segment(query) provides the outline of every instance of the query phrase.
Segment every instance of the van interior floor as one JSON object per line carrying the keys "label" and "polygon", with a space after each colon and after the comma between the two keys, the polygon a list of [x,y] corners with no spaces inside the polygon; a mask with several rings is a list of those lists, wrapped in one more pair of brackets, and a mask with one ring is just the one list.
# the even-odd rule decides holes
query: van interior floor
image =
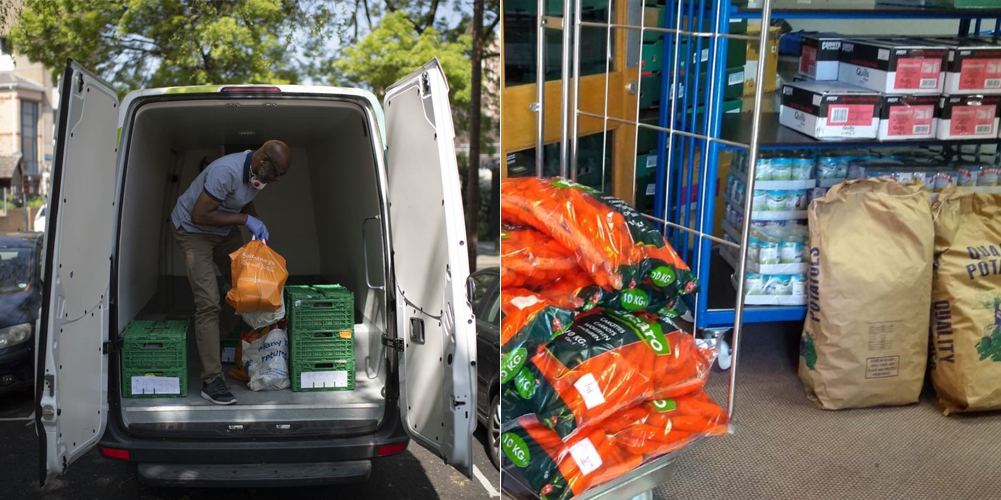
{"label": "van interior floor", "polygon": [[[927,380],[921,402],[911,406],[833,411],[821,410],[808,400],[797,375],[798,345],[801,323],[750,325],[744,330],[737,377],[734,434],[704,440],[678,458],[675,475],[653,492],[656,499],[715,500],[778,499],[846,500],[865,499],[999,498],[995,479],[1001,475],[996,443],[1001,442],[1001,422],[997,413],[944,417]],[[710,377],[709,392],[721,405],[726,402],[728,372],[715,372]]]}
{"label": "van interior floor", "polygon": [[[183,397],[143,398],[121,398],[125,425],[176,423],[196,424],[205,423],[336,421],[349,425],[373,425],[382,419],[385,406],[385,363],[378,361],[371,363],[358,354],[364,352],[370,335],[376,334],[374,329],[357,314],[354,330],[355,352],[355,390],[304,392],[293,392],[291,387],[275,391],[251,391],[246,383],[228,376],[228,371],[236,366],[232,363],[223,364],[223,374],[228,387],[238,401],[235,405],[216,405],[202,398],[201,364],[197,354],[193,321],[187,340],[187,395]],[[162,301],[162,292],[151,300],[136,319],[151,320],[194,318],[193,302],[183,298],[190,295],[186,279],[176,280],[173,288],[164,286],[182,299]],[[310,282],[316,280],[292,279],[294,283]],[[163,309],[163,303],[172,304],[168,309]],[[380,367],[377,374],[372,366]]]}

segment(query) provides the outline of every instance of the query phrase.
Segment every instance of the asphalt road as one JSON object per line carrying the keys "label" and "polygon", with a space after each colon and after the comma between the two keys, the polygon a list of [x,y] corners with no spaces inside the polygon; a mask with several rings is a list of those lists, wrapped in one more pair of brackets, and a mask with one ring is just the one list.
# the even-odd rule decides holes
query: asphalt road
{"label": "asphalt road", "polygon": [[38,441],[34,427],[32,394],[25,392],[11,395],[0,395],[0,466],[0,499],[147,499],[152,500],[185,499],[233,500],[290,498],[429,499],[486,499],[499,497],[499,472],[490,462],[487,453],[487,438],[483,428],[478,428],[474,436],[474,465],[479,472],[470,480],[418,445],[412,443],[404,453],[374,461],[371,478],[367,482],[331,487],[232,489],[202,489],[156,488],[144,485],[138,475],[134,464],[106,459],[95,448],[69,467],[67,474],[56,478],[40,489],[38,481]]}

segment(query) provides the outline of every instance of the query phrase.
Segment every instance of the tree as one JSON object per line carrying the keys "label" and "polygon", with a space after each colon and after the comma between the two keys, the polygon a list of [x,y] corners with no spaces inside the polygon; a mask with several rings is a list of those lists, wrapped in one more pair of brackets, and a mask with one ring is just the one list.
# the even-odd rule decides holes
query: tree
{"label": "tree", "polygon": [[26,0],[10,36],[14,50],[44,64],[57,76],[67,57],[71,57],[117,86],[120,92],[140,87],[221,83],[296,83],[300,77],[300,69],[289,55],[297,46],[312,54],[329,34],[329,21],[334,17],[323,1],[267,0],[160,0]]}
{"label": "tree", "polygon": [[339,85],[348,84],[369,87],[381,100],[387,87],[414,71],[433,58],[437,57],[445,73],[450,88],[449,99],[454,108],[466,108],[470,102],[471,67],[465,53],[472,47],[472,38],[467,35],[458,36],[456,41],[449,41],[435,28],[429,27],[418,34],[402,10],[385,14],[377,26],[366,36],[354,45],[342,49],[340,57],[335,57],[331,63],[333,74],[330,83]]}
{"label": "tree", "polygon": [[467,207],[473,208],[466,211],[467,220],[466,222],[470,272],[475,271],[478,251],[479,219],[479,182],[481,123],[482,69],[484,0],[474,0],[474,11],[472,21],[472,36],[473,40],[472,55],[472,66],[470,110],[469,119],[469,134],[470,138],[469,153],[468,189],[466,201]]}

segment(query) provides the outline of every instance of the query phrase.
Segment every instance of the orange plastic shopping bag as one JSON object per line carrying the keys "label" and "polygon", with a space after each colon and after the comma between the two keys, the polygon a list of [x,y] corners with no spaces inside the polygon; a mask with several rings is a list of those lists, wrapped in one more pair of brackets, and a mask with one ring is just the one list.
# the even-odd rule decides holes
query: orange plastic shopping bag
{"label": "orange plastic shopping bag", "polygon": [[273,312],[279,308],[285,283],[288,277],[285,259],[260,240],[253,240],[231,254],[232,287],[226,296],[226,301],[239,313],[256,311]]}

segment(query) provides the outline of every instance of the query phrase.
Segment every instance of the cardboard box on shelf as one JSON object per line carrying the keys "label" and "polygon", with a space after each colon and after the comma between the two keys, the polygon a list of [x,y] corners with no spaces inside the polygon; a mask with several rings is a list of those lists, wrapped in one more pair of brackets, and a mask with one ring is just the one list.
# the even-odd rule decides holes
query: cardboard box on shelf
{"label": "cardboard box on shelf", "polygon": [[[765,57],[765,73],[764,92],[772,92],[777,90],[778,76],[778,50],[781,31],[779,27],[771,27],[767,57]],[[758,53],[759,42],[753,41],[747,44],[746,61],[744,68],[744,76],[743,95],[747,96],[755,94],[757,71],[760,57]],[[750,25],[747,29],[748,36],[760,35],[760,25]]]}
{"label": "cardboard box on shelf", "polygon": [[945,70],[944,95],[973,95],[1001,93],[1001,45],[996,43],[996,39],[980,38],[959,39],[953,38],[930,38],[925,40],[948,47],[948,54]]}
{"label": "cardboard box on shelf", "polygon": [[882,96],[878,93],[837,82],[800,81],[784,84],[782,91],[782,102],[779,119],[781,124],[817,139],[835,139],[842,138],[873,139],[877,137]]}
{"label": "cardboard box on shelf", "polygon": [[838,36],[812,35],[803,35],[801,53],[798,70],[800,74],[819,81],[837,80],[841,49],[842,37]]}
{"label": "cardboard box on shelf", "polygon": [[939,124],[936,138],[943,140],[956,139],[987,139],[998,137],[999,122],[998,107],[1001,102],[1001,96],[944,96],[940,99],[939,110]]}
{"label": "cardboard box on shelf", "polygon": [[944,70],[948,49],[943,45],[930,42],[907,39],[854,39],[842,41],[838,81],[889,94],[941,94],[944,86]]}
{"label": "cardboard box on shelf", "polygon": [[879,131],[877,137],[881,140],[933,139],[937,131],[939,96],[901,96],[889,95],[884,97],[881,105]]}

